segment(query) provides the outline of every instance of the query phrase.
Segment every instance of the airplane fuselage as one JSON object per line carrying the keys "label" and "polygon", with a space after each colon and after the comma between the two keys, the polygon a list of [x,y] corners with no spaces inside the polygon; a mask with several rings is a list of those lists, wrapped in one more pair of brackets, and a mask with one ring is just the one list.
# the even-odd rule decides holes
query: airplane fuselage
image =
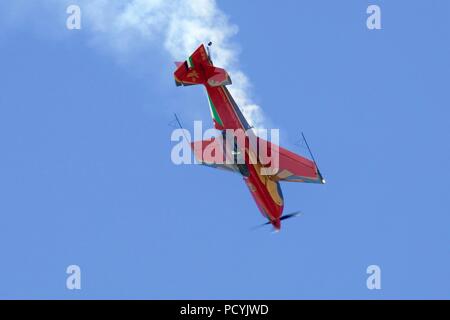
{"label": "airplane fuselage", "polygon": [[[267,218],[277,230],[280,229],[280,220],[284,206],[284,201],[279,182],[273,180],[271,176],[261,174],[261,168],[264,166],[259,162],[257,156],[255,161],[255,153],[251,148],[248,142],[249,137],[246,137],[246,141],[245,146],[238,146],[239,150],[245,151],[245,157],[246,174],[242,174],[243,178],[263,216]],[[206,83],[205,85],[207,92],[213,119],[217,128],[224,130],[228,129],[248,131],[250,127],[228,90],[225,86],[213,87]],[[230,106],[226,108],[221,108],[217,106]]]}

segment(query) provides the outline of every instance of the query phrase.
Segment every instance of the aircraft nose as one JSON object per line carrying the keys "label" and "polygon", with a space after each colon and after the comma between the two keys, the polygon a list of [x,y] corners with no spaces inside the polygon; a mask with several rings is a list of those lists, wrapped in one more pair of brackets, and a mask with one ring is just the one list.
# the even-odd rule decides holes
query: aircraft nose
{"label": "aircraft nose", "polygon": [[280,219],[278,219],[274,221],[273,220],[272,224],[276,232],[280,231],[281,227],[281,223]]}

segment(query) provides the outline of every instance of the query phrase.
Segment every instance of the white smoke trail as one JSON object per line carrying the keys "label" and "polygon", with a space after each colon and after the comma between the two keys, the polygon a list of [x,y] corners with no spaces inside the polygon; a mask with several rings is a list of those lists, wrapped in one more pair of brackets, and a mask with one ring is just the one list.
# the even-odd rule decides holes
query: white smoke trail
{"label": "white smoke trail", "polygon": [[214,42],[213,59],[215,64],[228,70],[233,81],[233,85],[229,88],[235,99],[250,123],[257,128],[262,126],[264,121],[263,115],[259,106],[253,103],[248,94],[251,86],[247,76],[238,68],[237,49],[231,38],[238,32],[238,28],[229,22],[227,16],[219,9],[215,0],[127,0],[119,1],[97,0],[78,0],[84,19],[88,19],[89,24],[96,36],[105,36],[118,51],[129,49],[133,44],[130,37],[140,37],[140,41],[152,42],[152,45],[159,45],[171,55],[174,60],[184,59],[197,48],[200,43],[206,43],[210,41]]}

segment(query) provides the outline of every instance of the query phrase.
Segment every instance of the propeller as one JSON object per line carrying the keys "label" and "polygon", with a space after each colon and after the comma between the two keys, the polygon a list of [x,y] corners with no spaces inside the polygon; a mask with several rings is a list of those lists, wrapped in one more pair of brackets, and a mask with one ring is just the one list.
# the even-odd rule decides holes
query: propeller
{"label": "propeller", "polygon": [[288,219],[302,215],[302,212],[298,211],[296,212],[294,212],[289,214],[283,215],[280,219],[280,221]]}
{"label": "propeller", "polygon": [[[297,211],[292,213],[284,215],[280,218],[280,221],[286,220],[292,218],[303,215],[304,214],[300,211]],[[273,224],[269,221],[262,224],[252,228],[252,230],[258,229],[267,225]]]}

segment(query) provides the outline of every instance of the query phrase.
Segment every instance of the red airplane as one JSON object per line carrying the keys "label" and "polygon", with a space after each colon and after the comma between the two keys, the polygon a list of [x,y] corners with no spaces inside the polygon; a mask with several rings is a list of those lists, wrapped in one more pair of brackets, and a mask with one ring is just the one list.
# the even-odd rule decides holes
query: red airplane
{"label": "red airplane", "polygon": [[[202,164],[212,167],[236,172],[241,174],[253,197],[260,211],[269,220],[262,225],[272,224],[276,232],[281,229],[281,221],[296,216],[298,212],[282,216],[284,201],[279,181],[314,183],[324,184],[325,182],[311,153],[312,160],[305,158],[260,138],[251,139],[251,127],[237,105],[226,86],[231,84],[230,77],[225,70],[214,66],[208,52],[202,43],[185,62],[176,62],[177,68],[174,74],[176,86],[204,85],[207,92],[211,114],[215,128],[223,133],[223,139],[214,138],[207,140],[191,142],[191,146],[198,161]],[[244,140],[235,138],[233,143],[225,143],[225,133],[230,129],[245,132]],[[267,160],[278,156],[278,170],[274,170],[273,174],[262,174],[261,169],[269,167],[271,163]],[[267,152],[266,156],[261,156],[259,150],[262,146],[266,148]],[[256,146],[250,142],[256,140]],[[215,150],[208,154],[207,150]],[[227,160],[233,158],[231,162]]]}

